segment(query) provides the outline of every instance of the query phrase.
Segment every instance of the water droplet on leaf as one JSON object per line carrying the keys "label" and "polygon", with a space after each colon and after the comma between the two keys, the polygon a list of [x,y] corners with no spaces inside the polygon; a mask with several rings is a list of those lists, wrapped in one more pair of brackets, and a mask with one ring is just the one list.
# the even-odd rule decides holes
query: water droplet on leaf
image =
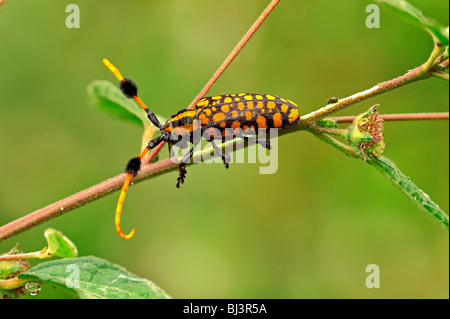
{"label": "water droplet on leaf", "polygon": [[37,295],[40,291],[41,289],[40,284],[36,282],[30,282],[32,281],[25,283],[25,288],[28,292],[29,293],[33,296]]}

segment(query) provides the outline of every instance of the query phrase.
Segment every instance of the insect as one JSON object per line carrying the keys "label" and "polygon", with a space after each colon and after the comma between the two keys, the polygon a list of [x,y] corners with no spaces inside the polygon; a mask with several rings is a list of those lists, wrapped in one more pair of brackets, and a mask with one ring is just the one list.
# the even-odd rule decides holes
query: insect
{"label": "insect", "polygon": [[327,100],[327,104],[333,104],[338,102],[340,100],[336,97],[331,97],[331,98]]}
{"label": "insect", "polygon": [[125,172],[127,173],[116,208],[115,221],[116,230],[120,237],[127,239],[132,238],[135,232],[134,227],[128,235],[122,233],[120,225],[120,217],[126,193],[132,177],[136,176],[140,170],[143,157],[152,149],[164,142],[168,143],[170,154],[174,145],[187,149],[189,142],[192,146],[179,162],[179,176],[177,180],[177,188],[184,182],[186,175],[185,165],[190,162],[196,147],[200,142],[202,137],[209,141],[217,155],[221,157],[226,167],[231,160],[230,156],[215,144],[214,140],[218,137],[224,139],[229,134],[248,141],[250,136],[257,136],[257,143],[270,150],[270,142],[267,137],[260,137],[258,132],[262,130],[285,127],[299,121],[299,113],[297,105],[292,101],[275,95],[265,94],[252,94],[246,93],[221,95],[201,98],[197,102],[194,109],[183,109],[169,118],[165,124],[160,123],[156,116],[148,108],[138,96],[137,85],[131,80],[122,76],[119,70],[106,59],[103,59],[103,63],[116,77],[120,82],[120,89],[127,98],[133,99],[143,108],[152,124],[159,128],[161,134],[150,141],[146,147],[138,156],[131,159],[126,165]]}

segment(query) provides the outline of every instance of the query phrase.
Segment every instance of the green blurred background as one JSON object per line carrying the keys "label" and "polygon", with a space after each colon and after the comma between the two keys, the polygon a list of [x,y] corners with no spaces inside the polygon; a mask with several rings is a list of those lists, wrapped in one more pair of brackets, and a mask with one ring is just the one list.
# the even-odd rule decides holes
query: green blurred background
{"label": "green blurred background", "polygon": [[[449,236],[445,231],[375,170],[363,162],[348,158],[308,133],[300,132],[279,138],[279,168],[275,175],[259,175],[259,164],[234,164],[226,171],[222,165],[199,164],[189,168],[187,181],[180,190],[175,188],[177,173],[173,172],[139,184],[130,189],[125,205],[122,226],[125,232],[136,226],[136,236],[127,242],[116,236],[113,219],[118,193],[108,196],[2,242],[0,251],[7,251],[18,242],[21,251],[35,251],[45,246],[44,229],[50,227],[60,230],[75,242],[81,255],[94,255],[121,265],[138,275],[150,279],[175,298],[449,298]],[[0,225],[6,223],[122,172],[126,161],[139,152],[142,131],[140,127],[111,118],[87,104],[86,88],[91,81],[101,79],[117,82],[100,61],[105,56],[139,84],[141,97],[155,113],[169,116],[189,104],[237,42],[269,2],[256,0],[61,1],[6,0],[0,12]],[[239,56],[211,90],[208,95],[244,92],[257,92],[277,94],[295,100],[303,115],[323,106],[331,96],[345,97],[402,74],[424,62],[432,50],[432,40],[427,33],[381,8],[381,29],[365,28],[367,1],[303,1],[285,0],[279,5]],[[445,211],[449,212],[449,121],[385,123],[386,155]],[[433,78],[391,92],[356,105],[339,115],[355,115],[380,102],[380,113],[448,111],[448,82]],[[426,14],[447,26],[449,1],[410,0]],[[365,267],[373,263],[381,267],[381,289],[367,289]],[[78,3],[81,13],[81,28],[66,29],[66,5]],[[59,290],[45,289],[34,298],[64,298],[72,296]]]}

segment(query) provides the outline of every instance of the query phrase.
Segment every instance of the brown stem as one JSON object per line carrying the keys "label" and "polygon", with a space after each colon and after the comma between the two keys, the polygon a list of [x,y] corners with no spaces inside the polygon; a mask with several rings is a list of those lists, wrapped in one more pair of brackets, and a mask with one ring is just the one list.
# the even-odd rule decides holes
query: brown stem
{"label": "brown stem", "polygon": [[33,252],[27,253],[16,254],[8,255],[0,255],[0,261],[11,260],[31,259],[35,258],[40,259],[50,258],[53,256],[48,252],[49,251],[45,248],[40,251]]}
{"label": "brown stem", "polygon": [[[121,174],[116,176],[61,200],[35,211],[4,226],[0,227],[0,242],[5,239],[46,221],[52,219],[97,199],[105,196],[121,188],[127,174]],[[143,168],[141,172],[133,182],[141,181],[142,179],[152,177],[177,168],[177,164],[172,162],[170,158],[153,164],[148,165]]]}
{"label": "brown stem", "polygon": [[[105,196],[120,189],[125,179],[126,174],[121,174],[114,177],[59,201],[40,209],[1,227],[0,228],[0,242],[12,236],[63,214],[88,203]],[[153,177],[178,169],[178,164],[170,159],[166,159],[155,163],[143,166],[139,174],[132,182],[134,184]],[[307,128],[309,124],[302,119],[298,124],[280,130],[278,135],[280,136]],[[339,143],[331,137],[325,134],[319,134],[314,134],[328,143],[335,145]],[[345,154],[355,157],[350,147],[339,144]],[[242,143],[236,146],[236,149],[246,146]],[[403,116],[406,114],[393,114],[392,117]],[[344,123],[348,119],[355,117],[342,117]],[[431,120],[432,116],[431,113],[429,117]],[[198,154],[193,156],[199,156]]]}
{"label": "brown stem", "polygon": [[431,73],[432,76],[443,79],[448,81],[449,79],[449,75],[450,74],[437,71],[435,71]]}
{"label": "brown stem", "polygon": [[[349,106],[367,99],[406,85],[417,81],[429,78],[430,74],[428,70],[424,70],[424,66],[422,65],[408,72],[404,75],[388,81],[380,83],[367,90],[360,92],[348,97],[341,99],[336,103],[330,104],[306,115],[302,117],[304,120],[312,123],[331,114],[339,111]],[[443,66],[448,66],[448,59],[447,59],[440,64]]]}
{"label": "brown stem", "polygon": [[195,107],[196,101],[205,96],[205,95],[230,64],[247,43],[254,34],[262,24],[268,16],[271,13],[281,0],[272,0],[266,8],[261,14],[232,51],[224,61],[204,87],[189,105],[190,110]]}
{"label": "brown stem", "polygon": [[[272,0],[266,8],[261,14],[235,47],[230,53],[211,78],[190,104],[188,107],[189,109],[193,109],[200,98],[204,97],[217,80],[223,73],[234,59],[240,52],[254,34],[259,28],[269,15],[275,8],[281,0]],[[150,154],[145,161],[145,163],[150,163],[160,150],[165,144],[165,142],[161,142],[159,147],[155,148]]]}

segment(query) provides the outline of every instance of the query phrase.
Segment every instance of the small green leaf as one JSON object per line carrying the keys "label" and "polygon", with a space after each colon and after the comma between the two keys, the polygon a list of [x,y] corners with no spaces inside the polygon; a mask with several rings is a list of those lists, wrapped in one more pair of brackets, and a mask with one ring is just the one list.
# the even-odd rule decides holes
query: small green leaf
{"label": "small green leaf", "polygon": [[41,281],[50,283],[73,290],[78,294],[80,298],[109,299],[135,299],[139,298],[152,299],[165,299],[170,298],[163,290],[150,281],[139,277],[119,266],[102,259],[92,256],[66,259],[60,259],[42,263],[32,268],[27,272],[19,275],[19,279]]}
{"label": "small green leaf", "polygon": [[56,256],[66,258],[72,258],[77,256],[78,254],[75,244],[60,232],[54,229],[49,228],[45,230],[44,235],[47,241],[48,251],[51,256]]}
{"label": "small green leaf", "polygon": [[0,280],[2,279],[6,279],[9,275],[17,272],[21,270],[23,267],[19,262],[15,261],[10,262],[8,261],[0,261]]}
{"label": "small green leaf", "polygon": [[0,287],[0,299],[14,299],[19,297],[19,293],[17,291],[13,290],[1,289]]}
{"label": "small green leaf", "polygon": [[337,128],[338,124],[336,120],[327,118],[323,119],[321,119],[318,121],[318,125],[322,127],[333,128]]}
{"label": "small green leaf", "polygon": [[435,42],[442,42],[445,46],[449,45],[449,38],[448,29],[440,24],[436,21],[423,15],[421,11],[409,3],[405,0],[375,0],[384,5],[410,22],[423,28],[431,34]]}
{"label": "small green leaf", "polygon": [[441,223],[445,229],[449,230],[449,220],[447,215],[441,210],[439,206],[432,201],[430,197],[414,184],[409,177],[405,176],[395,165],[392,161],[385,157],[381,157],[368,162],[375,167],[389,180],[397,187],[401,189],[406,195],[422,209],[428,213]]}
{"label": "small green leaf", "polygon": [[118,87],[107,81],[95,80],[87,87],[89,101],[93,106],[114,116],[122,119],[129,120],[135,123],[145,125],[150,123],[145,113],[139,105],[132,99],[126,98]]}
{"label": "small green leaf", "polygon": [[[128,120],[134,123],[142,125],[145,127],[152,125],[149,120],[144,110],[137,104],[135,100],[126,98],[118,87],[107,81],[95,80],[87,87],[88,99],[91,105],[96,108],[106,112],[111,115],[123,119]],[[155,114],[159,121],[164,124],[167,120],[165,117]]]}

